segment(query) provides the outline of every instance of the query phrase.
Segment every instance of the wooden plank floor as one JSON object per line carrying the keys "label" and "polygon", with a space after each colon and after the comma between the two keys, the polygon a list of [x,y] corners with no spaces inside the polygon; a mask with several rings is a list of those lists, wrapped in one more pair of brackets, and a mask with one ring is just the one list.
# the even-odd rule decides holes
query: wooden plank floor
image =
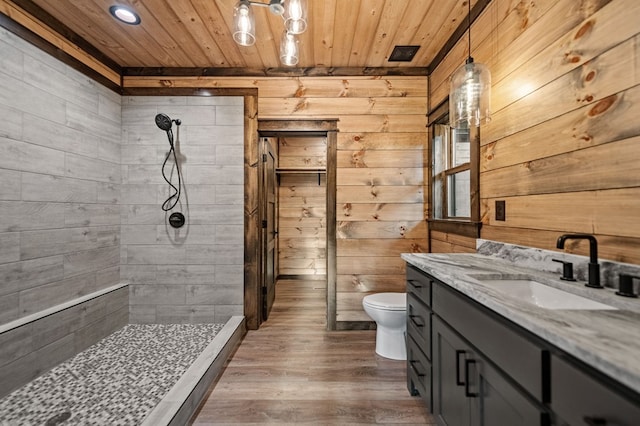
{"label": "wooden plank floor", "polygon": [[280,280],[277,285],[275,303],[269,319],[258,330],[249,331],[217,383],[213,387],[193,421],[193,425],[245,424],[313,424],[336,425],[359,424],[435,424],[418,397],[411,397],[406,387],[405,362],[389,360],[375,355],[375,331],[326,331],[326,310],[324,281]]}

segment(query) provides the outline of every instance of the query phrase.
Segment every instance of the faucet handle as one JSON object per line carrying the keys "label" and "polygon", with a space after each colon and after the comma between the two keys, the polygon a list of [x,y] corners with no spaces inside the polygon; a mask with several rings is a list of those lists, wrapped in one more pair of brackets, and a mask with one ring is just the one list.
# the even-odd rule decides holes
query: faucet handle
{"label": "faucet handle", "polygon": [[640,277],[622,273],[619,276],[619,290],[615,293],[620,296],[636,298],[639,296],[634,292],[633,279],[640,279]]}
{"label": "faucet handle", "polygon": [[552,259],[552,261],[560,263],[563,265],[563,273],[561,277],[560,278],[561,280],[570,281],[576,281],[576,280],[573,276],[573,265],[571,262],[565,261],[558,259]]}

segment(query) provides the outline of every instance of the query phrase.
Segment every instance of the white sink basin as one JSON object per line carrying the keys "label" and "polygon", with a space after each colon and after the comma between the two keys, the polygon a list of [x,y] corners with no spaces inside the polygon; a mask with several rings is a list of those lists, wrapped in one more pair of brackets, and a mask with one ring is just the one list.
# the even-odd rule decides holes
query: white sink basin
{"label": "white sink basin", "polygon": [[616,310],[617,308],[580,296],[534,281],[527,279],[492,279],[488,280],[482,280],[483,284],[488,284],[500,289],[500,291],[518,299],[545,309],[562,310]]}

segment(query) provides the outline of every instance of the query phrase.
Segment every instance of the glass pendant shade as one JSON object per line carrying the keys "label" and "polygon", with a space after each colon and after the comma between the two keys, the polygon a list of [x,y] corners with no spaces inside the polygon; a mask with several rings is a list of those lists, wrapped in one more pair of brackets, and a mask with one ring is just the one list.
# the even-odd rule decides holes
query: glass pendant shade
{"label": "glass pendant shade", "polygon": [[287,31],[292,34],[301,34],[307,29],[307,6],[305,0],[288,0],[285,5],[284,25]]}
{"label": "glass pendant shade", "polygon": [[240,0],[234,9],[234,27],[233,38],[236,43],[243,46],[251,46],[256,42],[255,31],[255,21],[252,9],[249,0]]}
{"label": "glass pendant shade", "polygon": [[282,38],[280,48],[280,59],[282,64],[288,66],[293,66],[297,64],[299,59],[298,41],[294,35],[289,33],[285,31]]}
{"label": "glass pendant shade", "polygon": [[234,10],[233,22],[234,26],[233,33],[233,38],[236,43],[242,46],[252,46],[256,43],[255,22],[252,5],[268,7],[272,14],[277,15],[281,15],[284,20],[285,29],[280,44],[280,59],[282,64],[286,66],[294,66],[298,64],[299,55],[298,41],[295,36],[304,32],[307,28],[307,7],[306,0],[269,0],[269,4],[262,1],[238,0]]}
{"label": "glass pendant shade", "polygon": [[473,58],[469,57],[466,63],[461,67],[452,75],[450,83],[449,114],[450,126],[454,128],[465,128],[482,124],[490,121],[491,76],[488,67],[482,64],[473,62]]}

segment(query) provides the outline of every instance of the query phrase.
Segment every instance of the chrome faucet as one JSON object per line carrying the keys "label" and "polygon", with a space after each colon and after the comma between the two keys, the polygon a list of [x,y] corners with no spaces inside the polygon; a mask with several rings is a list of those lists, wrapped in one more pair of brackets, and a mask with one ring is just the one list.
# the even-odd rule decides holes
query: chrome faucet
{"label": "chrome faucet", "polygon": [[565,241],[568,239],[585,239],[589,240],[589,246],[590,260],[588,266],[588,281],[585,285],[588,287],[597,288],[603,288],[600,282],[600,265],[598,264],[597,241],[593,235],[585,234],[563,234],[557,240],[556,247],[559,249],[564,249]]}

